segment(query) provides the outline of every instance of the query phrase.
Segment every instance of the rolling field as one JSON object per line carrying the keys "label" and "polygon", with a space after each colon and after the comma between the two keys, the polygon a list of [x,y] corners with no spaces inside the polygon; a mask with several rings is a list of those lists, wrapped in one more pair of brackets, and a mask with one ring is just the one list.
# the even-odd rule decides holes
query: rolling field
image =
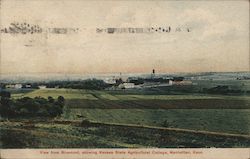
{"label": "rolling field", "polygon": [[[64,114],[66,119],[76,120],[83,119],[87,119],[91,121],[109,123],[118,123],[129,124],[144,125],[165,127],[164,122],[167,122],[167,127],[176,128],[180,128],[194,130],[203,130],[215,132],[223,132],[237,134],[246,134],[250,135],[250,109],[223,109],[225,110],[217,109],[156,109],[70,109],[69,114]],[[76,117],[80,115],[80,118]]]}
{"label": "rolling field", "polygon": [[[29,97],[33,98],[38,96],[46,98],[49,96],[56,98],[62,96],[66,99],[66,103],[63,115],[58,119],[64,121],[75,121],[79,122],[84,120],[88,121],[102,123],[98,126],[92,125],[88,127],[76,126],[70,123],[60,124],[50,123],[51,119],[46,122],[38,122],[32,121],[28,124],[21,121],[11,122],[0,122],[1,127],[0,138],[0,147],[10,147],[13,145],[9,141],[17,140],[18,147],[37,147],[41,148],[68,147],[103,148],[120,147],[242,147],[250,145],[250,141],[235,137],[219,137],[215,135],[196,134],[185,132],[175,132],[168,130],[152,129],[144,128],[148,126],[151,127],[184,129],[192,131],[203,131],[244,135],[250,136],[250,95],[244,95],[239,96],[221,95],[193,94],[182,94],[174,95],[146,93],[141,93],[122,91],[115,93],[111,91],[77,90],[75,89],[37,89],[39,90],[21,91],[12,92],[12,98],[16,99],[24,97]],[[8,133],[13,139],[4,139]],[[130,124],[138,126],[139,127],[129,127]],[[20,140],[20,138],[28,139],[26,141]]]}
{"label": "rolling field", "polygon": [[234,89],[246,90],[250,90],[250,81],[248,80],[208,80],[210,81],[204,80],[196,80],[192,82],[196,83],[199,87],[205,88],[209,88],[214,87],[220,85],[226,85]]}
{"label": "rolling field", "polygon": [[248,95],[235,96],[225,95],[218,95],[198,94],[199,93],[193,94],[169,95],[155,94],[145,94],[148,93],[142,94],[128,94],[130,93],[126,91],[122,92],[118,91],[115,95],[113,91],[97,91],[91,90],[69,89],[60,89],[48,88],[46,89],[41,89],[27,90],[19,89],[21,90],[9,91],[12,93],[12,97],[14,98],[29,97],[33,98],[34,97],[38,97],[38,96],[46,98],[49,96],[56,98],[59,96],[63,96],[67,99],[81,99],[94,100],[98,99],[111,100],[174,100],[195,99],[227,99],[232,100],[230,99],[245,100],[249,100],[250,102],[250,96]]}
{"label": "rolling field", "polygon": [[172,131],[161,129],[120,125],[92,124],[85,125],[77,122],[59,122],[47,121],[43,122],[34,120],[26,122],[24,121],[0,122],[0,147],[3,148],[157,148],[183,148],[188,147],[188,148],[227,147],[250,147],[250,137],[234,136],[199,133],[176,131]]}
{"label": "rolling field", "polygon": [[88,93],[84,90],[66,89],[37,89],[39,90],[34,90],[30,92],[26,93],[16,93],[12,94],[13,99],[14,98],[29,97],[33,98],[36,97],[41,97],[48,98],[46,97],[50,96],[54,98],[57,98],[58,96],[62,96],[66,99],[86,99],[93,100],[97,99],[92,95]]}
{"label": "rolling field", "polygon": [[[92,121],[110,123],[136,124],[140,125],[161,126],[166,122],[168,127],[184,128],[194,130],[203,130],[219,132],[223,132],[245,134],[250,134],[250,100],[249,96],[234,96],[212,95],[197,94],[193,95],[157,95],[125,94],[118,94],[116,95],[107,91],[79,90],[71,89],[38,89],[21,95],[24,96],[33,97],[40,96],[46,98],[49,96],[56,98],[60,95],[65,97],[66,101],[66,107],[63,115],[63,119],[78,120],[86,119]],[[18,93],[13,95],[14,99],[20,97]]]}

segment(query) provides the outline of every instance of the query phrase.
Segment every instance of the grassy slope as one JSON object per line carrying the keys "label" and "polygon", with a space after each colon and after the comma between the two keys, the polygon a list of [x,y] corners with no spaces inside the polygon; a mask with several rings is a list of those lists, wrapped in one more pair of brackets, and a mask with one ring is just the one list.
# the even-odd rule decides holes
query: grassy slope
{"label": "grassy slope", "polygon": [[[163,126],[164,121],[167,121],[169,127],[181,128],[197,130],[205,130],[210,131],[221,132],[245,134],[250,134],[250,110],[234,109],[223,109],[225,110],[217,109],[168,109],[170,110],[162,109],[71,109],[67,119],[87,119],[92,121],[113,123],[136,124],[140,125]],[[77,115],[81,115],[81,118],[77,118]]]}
{"label": "grassy slope", "polygon": [[116,148],[114,147],[120,148],[147,147],[151,148],[156,147],[162,148],[165,147],[173,148],[182,147],[248,147],[250,144],[250,140],[245,138],[237,137],[211,135],[176,132],[164,130],[143,128],[139,128],[123,126],[100,125],[98,126],[93,125],[91,126],[78,125],[49,123],[42,123],[34,121],[28,123],[24,122],[0,122],[0,148]]}
{"label": "grassy slope", "polygon": [[96,98],[92,95],[88,93],[84,90],[68,89],[39,89],[31,92],[25,93],[27,94],[22,94],[20,95],[19,93],[15,94],[12,95],[13,98],[26,97],[38,97],[38,96],[46,98],[49,96],[54,97],[52,98],[57,98],[59,96],[64,96],[66,100],[67,99],[84,99],[95,100]]}
{"label": "grassy slope", "polygon": [[[192,103],[190,108],[194,105],[201,105],[201,103],[195,103],[196,100],[207,101],[211,106],[217,106],[217,103],[212,103],[213,101],[221,99],[228,101],[223,103],[223,105],[229,105],[231,102],[234,105],[233,100],[247,102],[249,101],[249,96],[238,96],[206,95],[143,95],[115,94],[111,94],[105,91],[80,90],[68,89],[43,89],[25,93],[23,96],[27,96],[31,97],[40,96],[47,98],[49,95],[55,98],[62,94],[67,100],[68,111],[63,115],[68,119],[78,119],[76,115],[81,115],[87,119],[100,122],[123,123],[145,125],[161,126],[166,119],[170,127],[185,128],[189,129],[213,131],[250,134],[250,109],[236,110],[238,109],[210,109],[212,110],[204,109],[179,109],[180,110],[173,109],[169,110],[163,109],[87,109],[84,107],[93,108],[97,106],[100,108],[111,106],[120,108],[116,106],[124,106],[123,108],[136,106],[153,105],[160,108],[160,106],[168,102],[169,105],[174,105],[174,103],[169,101],[177,100],[181,102],[180,105],[186,105]],[[237,102],[235,106],[238,107]],[[72,108],[78,108],[76,109],[70,109]]]}
{"label": "grassy slope", "polygon": [[111,100],[174,100],[181,99],[179,100],[186,99],[229,99],[250,100],[250,96],[244,95],[246,96],[237,96],[217,95],[213,95],[195,94],[189,95],[191,94],[181,95],[152,95],[132,94],[127,94],[127,92],[116,94],[112,93],[108,91],[99,91],[87,90],[67,89],[39,89],[31,91],[33,90],[31,90],[26,92],[25,91],[13,92],[12,96],[13,98],[28,97],[34,97],[39,96],[47,98],[48,96],[57,97],[60,95],[65,97],[67,99],[83,99],[94,100],[98,99]]}

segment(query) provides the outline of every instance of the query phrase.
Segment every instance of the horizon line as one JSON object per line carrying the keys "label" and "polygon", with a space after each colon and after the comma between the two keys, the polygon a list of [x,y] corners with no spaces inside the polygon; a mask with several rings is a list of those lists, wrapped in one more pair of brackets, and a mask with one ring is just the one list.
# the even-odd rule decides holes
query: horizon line
{"label": "horizon line", "polygon": [[[54,74],[67,75],[97,75],[114,74],[150,74],[153,72],[151,71],[147,72],[103,72],[87,73],[71,73],[55,72],[36,72],[20,73],[0,73],[0,77],[2,75],[33,75],[46,74],[50,75]],[[157,72],[157,70],[156,69],[156,74],[168,74],[185,73],[245,73],[249,72],[250,74],[250,71],[207,71],[191,72]]]}

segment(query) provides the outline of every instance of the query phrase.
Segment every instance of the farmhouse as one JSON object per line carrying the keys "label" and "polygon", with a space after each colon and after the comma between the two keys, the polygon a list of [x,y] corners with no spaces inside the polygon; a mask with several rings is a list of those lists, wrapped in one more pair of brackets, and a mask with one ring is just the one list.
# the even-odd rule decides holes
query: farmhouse
{"label": "farmhouse", "polygon": [[116,79],[114,78],[106,78],[104,81],[105,83],[110,84],[116,84]]}
{"label": "farmhouse", "polygon": [[128,89],[135,88],[135,84],[133,83],[128,83],[127,82],[120,84],[118,87],[118,88],[123,89]]}
{"label": "farmhouse", "polygon": [[4,87],[8,88],[15,88],[15,85],[13,84],[9,84]]}
{"label": "farmhouse", "polygon": [[15,89],[21,89],[22,88],[22,84],[9,84],[5,86],[6,88]]}
{"label": "farmhouse", "polygon": [[15,84],[14,88],[17,89],[21,89],[22,88],[22,84]]}
{"label": "farmhouse", "polygon": [[40,89],[45,89],[47,87],[45,85],[41,85],[37,87]]}
{"label": "farmhouse", "polygon": [[186,81],[172,81],[171,84],[174,85],[192,85],[192,81],[184,80]]}
{"label": "farmhouse", "polygon": [[27,84],[26,83],[25,88],[31,88],[31,84]]}

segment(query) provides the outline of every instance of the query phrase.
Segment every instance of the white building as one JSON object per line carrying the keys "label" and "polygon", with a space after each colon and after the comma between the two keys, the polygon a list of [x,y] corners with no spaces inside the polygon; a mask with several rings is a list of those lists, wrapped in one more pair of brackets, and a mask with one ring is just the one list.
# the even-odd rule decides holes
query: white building
{"label": "white building", "polygon": [[192,81],[185,80],[187,81],[174,81],[173,80],[172,85],[192,85]]}
{"label": "white building", "polygon": [[8,88],[15,88],[15,85],[13,84],[9,84],[4,87]]}
{"label": "white building", "polygon": [[5,86],[6,88],[15,89],[21,89],[22,88],[22,84],[9,84]]}
{"label": "white building", "polygon": [[26,84],[25,88],[26,87],[27,88],[31,88],[31,85],[30,84]]}
{"label": "white building", "polygon": [[15,84],[14,88],[17,89],[21,89],[22,88],[22,84]]}
{"label": "white building", "polygon": [[45,85],[41,85],[37,87],[40,89],[45,89],[47,87]]}
{"label": "white building", "polygon": [[133,83],[123,83],[119,85],[118,88],[123,89],[128,89],[135,88],[135,84]]}
{"label": "white building", "polygon": [[115,78],[106,78],[104,81],[105,83],[110,84],[115,84],[116,82]]}

